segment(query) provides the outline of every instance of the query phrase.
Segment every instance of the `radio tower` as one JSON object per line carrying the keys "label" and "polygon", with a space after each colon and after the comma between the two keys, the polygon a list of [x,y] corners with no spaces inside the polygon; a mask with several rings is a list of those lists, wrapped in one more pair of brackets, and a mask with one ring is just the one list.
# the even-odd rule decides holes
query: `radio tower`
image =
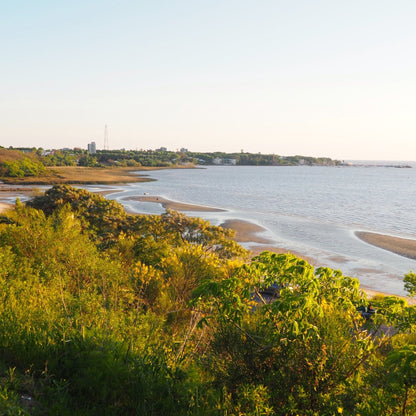
{"label": "radio tower", "polygon": [[108,137],[108,130],[107,125],[105,125],[104,138],[104,150],[109,150]]}

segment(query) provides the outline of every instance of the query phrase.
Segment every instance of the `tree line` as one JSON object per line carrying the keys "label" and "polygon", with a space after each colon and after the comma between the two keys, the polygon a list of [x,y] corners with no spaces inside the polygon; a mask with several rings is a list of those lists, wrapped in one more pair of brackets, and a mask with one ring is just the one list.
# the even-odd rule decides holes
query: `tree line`
{"label": "tree line", "polygon": [[14,149],[0,148],[0,177],[16,177],[39,176],[45,173],[46,167],[63,166],[75,166],[100,167],[110,166],[129,167],[168,167],[172,166],[228,164],[242,165],[275,166],[318,165],[332,166],[339,165],[341,162],[326,158],[319,158],[300,156],[281,156],[268,154],[238,153],[225,153],[221,152],[205,153],[159,150],[99,150],[94,154],[90,154],[87,150],[79,149],[69,149],[46,151],[42,148]]}

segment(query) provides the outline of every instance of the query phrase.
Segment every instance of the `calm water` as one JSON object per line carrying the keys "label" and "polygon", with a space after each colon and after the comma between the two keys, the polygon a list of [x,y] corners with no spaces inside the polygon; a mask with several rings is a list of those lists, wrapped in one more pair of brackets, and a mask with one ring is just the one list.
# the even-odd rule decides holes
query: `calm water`
{"label": "calm water", "polygon": [[188,213],[202,217],[217,225],[228,219],[248,220],[262,226],[267,230],[261,236],[271,239],[276,246],[296,251],[316,259],[318,264],[340,269],[346,274],[359,278],[363,286],[396,294],[404,294],[402,276],[411,269],[416,270],[416,262],[364,243],[353,234],[357,230],[371,231],[416,239],[416,211],[413,206],[416,199],[416,169],[348,167],[337,168],[329,167],[237,167],[214,166],[201,169],[152,171],[148,175],[158,181],[117,186],[120,191],[108,196],[121,202],[132,211],[144,213],[160,213],[164,211],[158,204],[128,201],[128,197],[147,193],[183,202],[222,208],[227,211],[220,213]]}

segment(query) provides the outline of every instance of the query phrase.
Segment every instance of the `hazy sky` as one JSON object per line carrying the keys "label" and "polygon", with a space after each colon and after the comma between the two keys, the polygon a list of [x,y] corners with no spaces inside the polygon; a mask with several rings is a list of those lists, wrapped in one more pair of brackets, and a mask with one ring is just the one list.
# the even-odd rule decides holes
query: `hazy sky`
{"label": "hazy sky", "polygon": [[142,1],[70,0],[2,0],[0,8],[0,146],[70,147],[85,147],[93,139],[99,149],[104,147],[104,127],[108,124],[109,148],[151,149],[163,146],[173,150],[184,147],[194,151],[244,151],[292,155],[327,156],[339,159],[371,159],[416,160],[416,0],[285,0],[150,0]]}

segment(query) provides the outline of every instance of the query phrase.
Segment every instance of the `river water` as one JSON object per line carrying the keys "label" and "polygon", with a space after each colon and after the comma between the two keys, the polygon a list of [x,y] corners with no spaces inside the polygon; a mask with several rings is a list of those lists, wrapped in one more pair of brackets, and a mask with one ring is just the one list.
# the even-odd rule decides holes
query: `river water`
{"label": "river water", "polygon": [[[270,239],[274,245],[298,252],[315,259],[317,264],[342,270],[344,274],[359,278],[363,287],[400,295],[404,294],[402,279],[405,273],[416,269],[416,261],[408,259],[365,243],[355,236],[355,231],[370,231],[402,237],[416,239],[416,169],[401,169],[389,167],[309,167],[305,166],[287,167],[210,166],[199,169],[180,169],[153,171],[149,172],[149,177],[157,180],[116,186],[118,191],[107,196],[118,201],[131,211],[139,213],[161,213],[165,210],[159,204],[129,200],[130,196],[155,195],[186,203],[222,208],[225,212],[190,212],[189,215],[197,215],[218,225],[228,219],[239,219],[252,222],[266,228],[261,236]],[[110,186],[99,188],[117,189]],[[92,190],[98,187],[87,187]]]}

